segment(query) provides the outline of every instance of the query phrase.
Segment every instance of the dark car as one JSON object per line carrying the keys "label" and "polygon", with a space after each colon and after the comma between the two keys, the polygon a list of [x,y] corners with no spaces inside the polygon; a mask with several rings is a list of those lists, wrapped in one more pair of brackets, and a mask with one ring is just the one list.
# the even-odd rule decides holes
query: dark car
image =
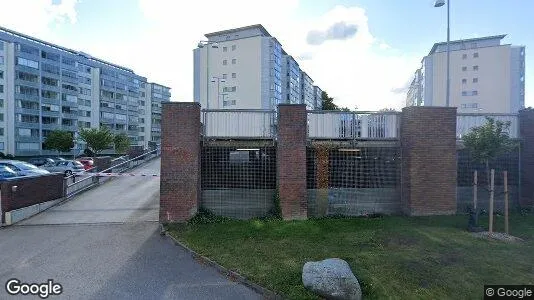
{"label": "dark car", "polygon": [[54,162],[54,160],[50,158],[40,157],[36,157],[34,158],[30,158],[28,161],[29,163],[34,165],[37,166],[42,166],[48,163],[50,163]]}

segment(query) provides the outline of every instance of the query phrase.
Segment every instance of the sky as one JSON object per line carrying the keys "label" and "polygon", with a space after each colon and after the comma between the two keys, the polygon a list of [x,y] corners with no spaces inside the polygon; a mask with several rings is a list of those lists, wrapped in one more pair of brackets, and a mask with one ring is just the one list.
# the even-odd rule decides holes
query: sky
{"label": "sky", "polygon": [[[60,45],[130,68],[150,81],[171,87],[172,101],[193,101],[193,50],[206,33],[260,23],[280,41],[284,49],[297,60],[302,69],[310,75],[316,84],[333,97],[338,105],[360,110],[398,109],[404,106],[407,87],[423,56],[427,54],[434,43],[446,40],[446,8],[433,8],[434,0],[274,0],[266,1],[244,0],[202,0],[188,1],[166,0],[0,0],[0,25]],[[451,40],[503,34],[508,34],[502,43],[526,46],[526,106],[534,106],[534,59],[529,59],[529,49],[534,49],[534,17],[534,0],[452,0],[451,5]]]}

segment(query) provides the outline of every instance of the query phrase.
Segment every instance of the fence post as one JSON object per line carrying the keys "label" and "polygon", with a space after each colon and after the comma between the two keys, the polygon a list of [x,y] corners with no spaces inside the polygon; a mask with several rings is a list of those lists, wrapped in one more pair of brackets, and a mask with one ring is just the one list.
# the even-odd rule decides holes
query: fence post
{"label": "fence post", "polygon": [[507,171],[505,171],[503,172],[504,180],[504,204],[505,224],[505,233],[508,234],[509,234],[509,201],[508,182]]}
{"label": "fence post", "polygon": [[477,205],[478,199],[478,171],[476,170],[474,171],[473,190],[473,206],[475,217],[475,223],[478,227],[478,203]]}
{"label": "fence post", "polygon": [[490,176],[490,194],[489,213],[489,232],[492,233],[493,231],[493,222],[494,202],[494,169],[491,169]]}

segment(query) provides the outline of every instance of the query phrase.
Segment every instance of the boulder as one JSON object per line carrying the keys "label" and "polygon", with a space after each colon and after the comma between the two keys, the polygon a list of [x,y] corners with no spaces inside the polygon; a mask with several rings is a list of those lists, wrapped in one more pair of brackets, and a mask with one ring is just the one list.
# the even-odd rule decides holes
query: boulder
{"label": "boulder", "polygon": [[353,299],[358,300],[362,298],[362,294],[359,282],[352,272],[348,263],[342,259],[336,258],[331,258],[315,262],[306,262],[303,268],[302,279],[304,286],[315,293],[327,299]]}

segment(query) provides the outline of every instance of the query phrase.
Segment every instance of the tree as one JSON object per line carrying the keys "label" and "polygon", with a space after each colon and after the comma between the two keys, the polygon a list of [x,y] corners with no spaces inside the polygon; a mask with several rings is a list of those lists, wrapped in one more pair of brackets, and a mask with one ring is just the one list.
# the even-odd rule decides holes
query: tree
{"label": "tree", "polygon": [[123,133],[119,133],[114,136],[114,144],[116,153],[124,154],[130,147],[131,142],[127,134]]}
{"label": "tree", "polygon": [[[321,95],[322,103],[322,110],[339,111],[344,111],[348,112],[352,111],[349,108],[345,107],[341,107],[337,105],[332,101],[334,101],[333,97],[329,96],[326,91],[322,91]],[[357,106],[356,105],[355,110],[357,110]]]}
{"label": "tree", "polygon": [[60,153],[63,152],[67,152],[71,150],[74,146],[73,134],[71,132],[60,130],[54,130],[49,133],[46,138],[43,146],[47,149],[56,150]]}
{"label": "tree", "polygon": [[98,129],[96,128],[88,128],[90,129],[85,128],[81,129],[79,133],[80,138],[86,143],[88,148],[93,152],[95,156],[101,152],[101,151],[109,148],[113,145],[114,139],[113,133],[106,127],[102,127]]}
{"label": "tree", "polygon": [[[462,139],[471,156],[476,160],[484,164],[486,169],[487,186],[490,190],[490,163],[499,156],[512,150],[517,146],[515,142],[510,139],[507,131],[510,126],[510,122],[495,121],[495,119],[488,117],[486,117],[487,122],[481,126],[472,128],[470,132],[465,135]],[[475,217],[475,221],[479,218]],[[476,213],[478,216],[478,210]]]}
{"label": "tree", "polygon": [[377,112],[396,112],[398,111],[392,108],[384,108],[382,109],[381,109]]}

